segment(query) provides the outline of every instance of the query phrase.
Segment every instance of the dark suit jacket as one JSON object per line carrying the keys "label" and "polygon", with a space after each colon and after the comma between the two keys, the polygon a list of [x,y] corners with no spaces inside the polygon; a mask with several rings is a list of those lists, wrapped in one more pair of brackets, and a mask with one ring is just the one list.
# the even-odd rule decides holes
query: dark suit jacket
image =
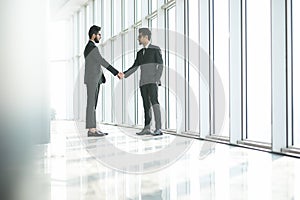
{"label": "dark suit jacket", "polygon": [[118,74],[119,72],[106,61],[101,55],[98,48],[93,41],[89,41],[86,46],[84,51],[85,63],[85,68],[84,83],[87,84],[92,83],[90,84],[101,83],[105,83],[106,81],[105,77],[102,70],[101,66],[105,67],[105,68],[111,72],[114,76]]}
{"label": "dark suit jacket", "polygon": [[154,45],[150,44],[148,48],[145,51],[144,56],[143,53],[144,48],[137,52],[137,55],[134,63],[131,68],[124,72],[126,78],[133,74],[140,66],[141,68],[140,86],[152,83],[156,83],[156,84],[160,85],[161,83],[160,79],[162,74],[163,68],[163,63],[161,51],[159,47]]}

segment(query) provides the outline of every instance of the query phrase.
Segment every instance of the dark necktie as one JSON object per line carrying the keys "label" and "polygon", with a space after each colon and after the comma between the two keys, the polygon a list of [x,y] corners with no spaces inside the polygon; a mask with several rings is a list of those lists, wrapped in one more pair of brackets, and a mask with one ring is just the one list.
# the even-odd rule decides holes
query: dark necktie
{"label": "dark necktie", "polygon": [[143,48],[143,56],[145,54],[146,48]]}

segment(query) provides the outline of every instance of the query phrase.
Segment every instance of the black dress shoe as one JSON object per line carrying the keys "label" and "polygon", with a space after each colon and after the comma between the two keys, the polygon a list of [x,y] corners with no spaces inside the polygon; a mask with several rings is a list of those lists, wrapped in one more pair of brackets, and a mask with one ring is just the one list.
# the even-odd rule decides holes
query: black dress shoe
{"label": "black dress shoe", "polygon": [[138,135],[147,135],[148,133],[148,135],[153,133],[149,130],[151,129],[144,129],[140,132],[136,133]]}
{"label": "black dress shoe", "polygon": [[103,132],[99,130],[96,131],[100,134],[108,135],[108,133]]}
{"label": "black dress shoe", "polygon": [[156,130],[152,133],[150,134],[154,136],[163,135],[162,131],[159,129]]}
{"label": "black dress shoe", "polygon": [[105,134],[97,132],[98,131],[94,132],[88,131],[88,137],[98,137],[105,136]]}

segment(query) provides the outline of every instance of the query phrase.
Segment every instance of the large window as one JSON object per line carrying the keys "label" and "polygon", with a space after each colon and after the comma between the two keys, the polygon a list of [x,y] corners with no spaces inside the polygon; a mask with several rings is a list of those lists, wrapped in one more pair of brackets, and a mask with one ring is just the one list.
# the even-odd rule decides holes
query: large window
{"label": "large window", "polygon": [[103,15],[104,17],[102,21],[103,25],[102,24],[102,29],[101,29],[103,41],[105,41],[111,37],[111,31],[112,27],[111,20],[111,1],[106,1],[104,0],[103,3]]}
{"label": "large window", "polygon": [[151,13],[155,11],[156,9],[157,11],[157,0],[148,0],[149,8],[149,13]]}
{"label": "large window", "polygon": [[67,80],[72,77],[72,74],[67,74],[68,66],[67,43],[67,36],[68,31],[66,27],[67,23],[64,21],[51,24],[51,28],[49,33],[50,37],[49,47],[50,63],[49,65],[50,79],[51,107],[56,114],[55,119],[68,119],[67,106],[68,101],[67,95],[71,95],[73,94],[69,85],[67,85]]}
{"label": "large window", "polygon": [[[113,118],[113,122],[116,123],[122,124],[123,123],[122,114],[122,106],[121,108],[122,102],[122,82],[116,76],[112,76],[110,72],[108,76],[112,77],[112,97],[112,105]],[[112,63],[115,68],[119,71],[122,71],[122,45],[123,47],[122,41],[122,37],[118,37],[113,41],[112,42]]]}
{"label": "large window", "polygon": [[189,0],[188,3],[188,34],[189,38],[188,47],[188,62],[187,75],[186,79],[188,79],[189,85],[187,90],[189,98],[188,99],[188,108],[189,112],[188,121],[189,119],[188,130],[194,132],[199,133],[199,127],[200,122],[199,113],[199,85],[200,77],[199,56],[200,52],[199,35],[199,0]]}
{"label": "large window", "polygon": [[270,25],[271,19],[270,20],[271,12],[270,14],[271,5],[269,0],[248,0],[246,3],[246,66],[246,94],[247,116],[247,131],[243,138],[251,140],[270,143],[271,139],[271,29]]}
{"label": "large window", "polygon": [[[137,111],[137,124],[141,126],[144,126],[144,114],[143,103],[142,98],[140,94],[140,89],[136,90],[136,99],[137,105],[136,103]],[[135,85],[138,86],[139,86],[140,74],[140,69],[139,69],[135,72],[134,77]],[[135,45],[136,43],[135,50],[135,59],[136,57],[136,52],[138,52],[141,48],[141,47],[136,39],[135,41]],[[139,35],[138,31],[141,26],[139,26],[135,28],[135,35],[137,36]]]}
{"label": "large window", "polygon": [[[157,29],[157,24],[158,26],[157,22],[158,24],[157,19],[157,17],[152,18],[154,19],[149,20],[149,27],[153,30]],[[155,38],[155,35],[154,36]]]}
{"label": "large window", "polygon": [[100,25],[101,25],[101,20],[102,16],[101,18],[102,11],[101,4],[101,0],[94,0],[94,7],[93,11],[94,23]]}
{"label": "large window", "polygon": [[78,55],[79,51],[79,44],[80,46],[79,39],[79,14],[80,13],[76,12],[73,17],[73,25],[74,39],[73,48],[74,46],[73,53],[73,65],[74,63],[73,70],[73,85],[74,89],[73,94],[73,101],[74,105],[73,109],[74,115],[74,119],[79,119],[79,106],[78,106],[80,102],[79,99],[79,84],[80,84],[78,79],[79,75],[79,59]]}
{"label": "large window", "polygon": [[90,1],[86,7],[86,25],[87,29],[93,25],[95,23],[94,18],[94,2],[92,1]]}
{"label": "large window", "polygon": [[[105,75],[107,81],[106,82],[106,83],[101,85],[101,89],[100,90],[102,89],[104,93],[104,98],[102,103],[105,105],[103,110],[104,112],[104,121],[109,123],[113,122],[113,110],[114,112],[113,105],[113,96],[114,78],[108,70],[103,70],[103,72]],[[104,47],[105,48],[101,48],[101,53],[104,58],[110,63],[112,63],[112,53],[113,43],[112,41],[108,41]]]}
{"label": "large window", "polygon": [[213,93],[214,99],[214,124],[215,128],[214,134],[225,136],[229,136],[229,0],[213,0],[213,65],[214,69],[213,73],[214,75],[214,89]]}
{"label": "large window", "polygon": [[158,34],[157,27],[158,29],[158,23],[157,25],[158,21],[157,16],[153,17],[155,18],[149,19],[149,27],[152,33],[151,43],[152,41],[152,43],[156,43]]}
{"label": "large window", "polygon": [[84,29],[86,29],[85,22],[85,9],[82,9],[80,10],[78,16],[79,14],[79,47],[78,51],[79,50],[78,54],[81,55],[83,51],[86,44],[86,42],[88,39],[88,35],[85,33],[88,32]]}
{"label": "large window", "polygon": [[124,21],[124,25],[123,29],[125,29],[129,27],[130,25],[134,24],[134,19],[135,13],[133,12],[134,8],[134,0],[123,0],[124,10],[124,17],[122,18]]}
{"label": "large window", "polygon": [[[125,114],[125,123],[129,124],[130,125],[135,125],[137,121],[136,116],[137,110],[136,106],[137,102],[137,95],[139,95],[139,88],[135,83],[135,74],[124,80],[123,82],[124,84],[124,93],[123,91],[124,99],[124,107],[123,107]],[[129,31],[124,37],[124,44],[125,48],[124,55],[124,62],[123,71],[124,71],[131,67],[134,62],[135,58],[136,55],[134,51],[134,47],[136,46],[135,33],[134,31]]]}
{"label": "large window", "polygon": [[300,118],[300,78],[299,80],[300,72],[300,57],[297,55],[300,55],[300,25],[297,19],[299,19],[300,15],[299,11],[300,7],[300,2],[296,0],[292,0],[292,23],[293,21],[292,28],[292,33],[293,37],[292,39],[293,55],[292,60],[293,66],[293,127],[293,145],[297,147],[300,147],[300,122],[299,124]]}
{"label": "large window", "polygon": [[166,101],[167,111],[169,112],[165,113],[168,115],[167,119],[167,128],[171,129],[176,130],[176,112],[176,89],[175,91],[176,85],[176,56],[175,52],[176,46],[174,42],[175,40],[176,42],[176,37],[175,30],[176,32],[175,15],[175,7],[173,7],[167,10],[167,63],[167,67],[165,68],[167,85],[166,92],[167,90],[167,96]]}
{"label": "large window", "polygon": [[142,17],[141,12],[142,12],[141,5],[141,0],[135,0],[135,20],[136,22],[141,20]]}
{"label": "large window", "polygon": [[119,0],[114,0],[113,3],[112,11],[113,15],[113,21],[112,19],[113,23],[112,23],[113,25],[113,32],[112,36],[117,35],[121,30],[121,1]]}
{"label": "large window", "polygon": [[84,63],[84,59],[83,52],[88,39],[89,38],[87,34],[86,25],[86,9],[83,7],[79,12],[79,31],[78,29],[79,35],[79,42],[80,46],[78,54],[78,73],[79,71],[78,78],[78,88],[79,88],[78,92],[79,106],[78,104],[79,109],[79,113],[78,113],[80,121],[85,119],[85,114],[86,104],[85,106],[86,98],[86,89],[84,85],[82,84],[83,80]]}

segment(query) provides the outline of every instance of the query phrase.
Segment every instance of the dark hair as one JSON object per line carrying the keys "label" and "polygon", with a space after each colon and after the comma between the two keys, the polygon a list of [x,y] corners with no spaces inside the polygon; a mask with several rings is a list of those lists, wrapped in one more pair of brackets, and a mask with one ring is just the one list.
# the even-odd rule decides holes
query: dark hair
{"label": "dark hair", "polygon": [[140,33],[144,36],[148,36],[148,40],[151,40],[151,31],[147,28],[140,28],[139,30],[139,34]]}
{"label": "dark hair", "polygon": [[91,39],[92,35],[95,34],[97,35],[98,33],[101,29],[101,27],[94,25],[90,27],[88,34],[90,39]]}

